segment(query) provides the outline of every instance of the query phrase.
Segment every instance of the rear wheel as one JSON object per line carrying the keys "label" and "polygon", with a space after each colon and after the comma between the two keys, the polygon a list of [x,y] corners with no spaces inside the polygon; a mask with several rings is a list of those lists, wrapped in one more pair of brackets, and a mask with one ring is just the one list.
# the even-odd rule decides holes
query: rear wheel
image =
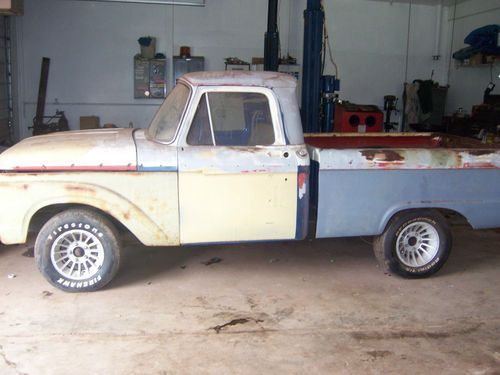
{"label": "rear wheel", "polygon": [[60,289],[69,292],[80,292],[93,291],[104,287],[116,274],[119,268],[121,247],[118,234],[111,222],[102,216],[90,210],[84,209],[71,209],[58,214],[49,220],[42,228],[38,235],[35,245],[35,256],[38,268],[43,275],[51,284]]}
{"label": "rear wheel", "polygon": [[435,273],[444,265],[451,251],[452,240],[450,228],[446,220],[437,210],[414,210],[396,214],[391,220],[382,235],[376,237],[373,243],[375,256],[384,270],[406,277],[426,277]]}

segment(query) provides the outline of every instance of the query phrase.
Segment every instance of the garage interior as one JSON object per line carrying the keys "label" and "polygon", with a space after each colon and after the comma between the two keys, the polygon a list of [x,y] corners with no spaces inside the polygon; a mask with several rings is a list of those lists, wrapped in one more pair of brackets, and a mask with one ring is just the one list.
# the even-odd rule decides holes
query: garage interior
{"label": "garage interior", "polygon": [[[48,284],[34,262],[34,242],[42,222],[33,224],[26,244],[0,245],[0,374],[8,374],[323,374],[500,374],[500,229],[473,230],[464,217],[447,212],[453,236],[453,250],[444,268],[428,279],[406,279],[382,270],[372,253],[373,238],[364,236],[296,241],[151,247],[143,246],[131,233],[121,232],[124,248],[119,274],[108,286],[93,293],[66,293]],[[198,71],[281,71],[297,79],[297,94],[304,133],[443,133],[491,148],[500,149],[500,5],[498,0],[125,0],[0,0],[0,145],[2,152],[30,136],[56,132],[62,136],[69,130],[108,128],[146,128],[181,74]]]}

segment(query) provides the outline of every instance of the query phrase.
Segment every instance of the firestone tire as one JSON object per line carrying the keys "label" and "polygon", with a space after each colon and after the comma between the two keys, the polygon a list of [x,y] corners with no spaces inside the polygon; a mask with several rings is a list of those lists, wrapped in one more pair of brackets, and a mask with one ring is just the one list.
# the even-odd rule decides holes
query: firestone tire
{"label": "firestone tire", "polygon": [[406,278],[422,278],[430,276],[440,270],[447,260],[450,254],[452,245],[452,238],[450,229],[446,219],[436,210],[415,210],[413,211],[406,211],[395,215],[391,220],[382,234],[374,238],[373,245],[374,253],[380,265],[384,271],[400,275]]}
{"label": "firestone tire", "polygon": [[54,286],[66,292],[86,292],[98,290],[110,282],[118,271],[120,264],[121,246],[118,233],[110,221],[95,212],[85,209],[70,209],[54,216],[41,229],[37,237],[35,245],[35,257],[38,268],[44,277]]}

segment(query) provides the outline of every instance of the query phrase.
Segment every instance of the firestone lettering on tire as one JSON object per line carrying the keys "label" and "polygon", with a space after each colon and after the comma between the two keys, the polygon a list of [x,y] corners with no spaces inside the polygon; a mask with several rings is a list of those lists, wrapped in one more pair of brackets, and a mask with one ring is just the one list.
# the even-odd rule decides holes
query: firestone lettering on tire
{"label": "firestone lettering on tire", "polygon": [[85,281],[80,281],[78,282],[67,280],[61,277],[56,282],[66,287],[75,288],[80,289],[78,288],[83,288],[91,286],[102,280],[101,276],[97,274],[97,276],[89,280]]}
{"label": "firestone lettering on tire", "polygon": [[440,257],[438,257],[433,260],[433,261],[426,265],[419,268],[415,268],[403,267],[402,268],[408,272],[415,273],[420,272],[424,272],[429,270],[435,266],[440,260]]}
{"label": "firestone lettering on tire", "polygon": [[103,233],[99,231],[99,229],[95,227],[90,226],[89,224],[79,223],[72,223],[70,224],[64,224],[63,226],[59,226],[56,230],[52,231],[52,233],[48,235],[47,240],[51,240],[50,241],[54,240],[54,236],[58,237],[57,236],[64,231],[77,228],[86,230],[94,234],[99,238],[103,238]]}

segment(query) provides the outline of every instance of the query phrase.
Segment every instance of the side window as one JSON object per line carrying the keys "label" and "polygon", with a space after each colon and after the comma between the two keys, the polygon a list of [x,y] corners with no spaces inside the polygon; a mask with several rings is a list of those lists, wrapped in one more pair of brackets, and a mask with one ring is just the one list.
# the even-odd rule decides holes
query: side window
{"label": "side window", "polygon": [[194,117],[187,138],[187,143],[190,145],[213,145],[212,132],[211,133],[209,114],[208,115],[207,98],[205,93],[201,98],[199,103]]}
{"label": "side window", "polygon": [[215,140],[216,145],[241,146],[272,145],[275,141],[274,131],[268,99],[265,95],[258,93],[222,92],[212,92],[208,94],[208,100],[211,114]]}

